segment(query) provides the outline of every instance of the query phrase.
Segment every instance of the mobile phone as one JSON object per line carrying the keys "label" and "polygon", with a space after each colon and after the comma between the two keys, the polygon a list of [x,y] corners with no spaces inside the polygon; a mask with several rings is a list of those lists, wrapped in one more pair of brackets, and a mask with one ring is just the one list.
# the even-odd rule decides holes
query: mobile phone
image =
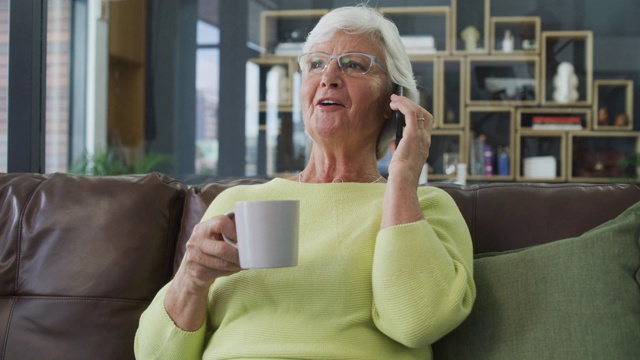
{"label": "mobile phone", "polygon": [[[393,111],[393,119],[395,123],[396,133],[396,139],[395,144],[397,148],[402,137],[403,131],[405,124],[405,119],[403,114],[399,110]],[[403,96],[403,87],[396,84],[395,93],[400,96]]]}

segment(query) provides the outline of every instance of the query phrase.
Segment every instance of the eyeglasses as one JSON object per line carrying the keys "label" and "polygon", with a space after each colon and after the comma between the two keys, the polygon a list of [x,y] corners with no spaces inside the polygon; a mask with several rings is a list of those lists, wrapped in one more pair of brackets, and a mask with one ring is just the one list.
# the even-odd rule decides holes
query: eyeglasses
{"label": "eyeglasses", "polygon": [[338,55],[330,55],[323,52],[311,52],[300,55],[298,59],[300,68],[303,73],[314,75],[323,73],[328,67],[332,59],[336,59],[339,67],[344,74],[351,76],[360,76],[368,73],[375,62],[387,75],[388,73],[386,68],[375,56],[363,53],[355,52],[351,52]]}

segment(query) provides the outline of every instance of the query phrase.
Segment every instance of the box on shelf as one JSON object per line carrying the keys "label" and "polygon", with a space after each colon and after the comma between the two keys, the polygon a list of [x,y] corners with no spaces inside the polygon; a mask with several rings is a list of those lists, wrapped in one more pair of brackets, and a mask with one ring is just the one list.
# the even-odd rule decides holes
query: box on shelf
{"label": "box on shelf", "polygon": [[535,157],[524,158],[524,176],[528,178],[556,178],[556,158],[552,156],[537,156]]}

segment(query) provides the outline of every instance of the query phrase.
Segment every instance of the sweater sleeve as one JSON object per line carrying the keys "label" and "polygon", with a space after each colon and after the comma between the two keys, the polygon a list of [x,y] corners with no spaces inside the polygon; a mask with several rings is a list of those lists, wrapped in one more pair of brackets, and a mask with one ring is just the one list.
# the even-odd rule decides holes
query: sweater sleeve
{"label": "sweater sleeve", "polygon": [[372,317],[377,327],[388,336],[398,342],[412,348],[428,346],[458,326],[470,313],[475,297],[475,285],[473,279],[473,251],[469,231],[454,201],[443,191],[432,188],[431,192],[420,197],[420,203],[425,217],[422,221],[385,228],[379,232],[376,241],[372,273],[373,301]]}
{"label": "sweater sleeve", "polygon": [[196,331],[190,332],[185,331],[176,326],[166,311],[164,305],[164,299],[168,288],[168,284],[158,292],[158,293],[150,305],[141,316],[134,342],[134,351],[136,359],[175,360],[201,360],[205,345],[205,334],[206,324]]}

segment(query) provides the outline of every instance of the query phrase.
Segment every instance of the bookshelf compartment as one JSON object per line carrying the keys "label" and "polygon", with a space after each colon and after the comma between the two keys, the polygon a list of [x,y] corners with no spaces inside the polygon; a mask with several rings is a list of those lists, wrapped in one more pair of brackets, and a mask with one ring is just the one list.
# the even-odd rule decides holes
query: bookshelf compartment
{"label": "bookshelf compartment", "polygon": [[592,99],[593,65],[593,35],[591,31],[542,31],[542,73],[541,77],[542,85],[542,105],[549,105],[590,106]]}
{"label": "bookshelf compartment", "polygon": [[[295,73],[294,69],[297,70],[297,65],[293,58],[286,58],[269,57],[265,58],[251,59],[247,64],[247,89],[255,89],[247,92],[247,103],[254,107],[257,105],[261,111],[265,111],[268,106],[292,107],[293,99],[295,95],[293,87]],[[258,79],[257,88],[255,83],[249,85],[249,79]]]}
{"label": "bookshelf compartment", "polygon": [[302,170],[306,162],[307,137],[304,131],[304,126],[300,113],[285,111],[278,111],[274,109],[264,112],[259,112],[246,119],[246,172],[253,175],[266,174],[270,176],[277,176],[282,173]]}
{"label": "bookshelf compartment", "polygon": [[394,22],[397,26],[408,55],[441,54],[446,54],[450,53],[450,35],[451,27],[450,23],[451,15],[451,10],[449,6],[424,6],[420,7],[390,7],[378,9],[378,11]]}
{"label": "bookshelf compartment", "polygon": [[[490,0],[451,0],[452,14],[452,30],[453,52],[463,54],[485,54],[489,52],[489,29],[490,7]],[[468,46],[465,40],[470,38],[476,41],[468,41]]]}
{"label": "bookshelf compartment", "polygon": [[444,128],[463,128],[464,122],[463,112],[464,106],[464,94],[463,87],[464,81],[463,60],[459,57],[442,57],[438,66],[440,75],[439,84],[437,93],[441,95],[438,103],[436,121],[439,127]]}
{"label": "bookshelf compartment", "polygon": [[266,55],[271,54],[282,56],[297,56],[301,54],[302,45],[306,39],[307,35],[313,28],[321,17],[329,11],[326,9],[315,9],[313,10],[270,10],[262,11],[260,21],[261,26],[260,39],[261,52]]}
{"label": "bookshelf compartment", "polygon": [[640,152],[640,132],[610,132],[588,133],[574,133],[570,132],[568,141],[569,147],[569,155],[572,159],[569,175],[569,181],[582,182],[600,182],[621,181],[632,182],[639,177],[639,170],[637,165],[622,166],[620,162],[627,158],[637,156]]}
{"label": "bookshelf compartment", "polygon": [[593,110],[596,120],[593,124],[594,130],[632,130],[633,126],[633,80],[594,80],[594,101]]}
{"label": "bookshelf compartment", "polygon": [[[509,107],[468,107],[466,116],[467,122],[466,135],[468,143],[467,153],[469,180],[513,180],[513,159],[512,152],[514,141],[514,109]],[[507,155],[508,159],[498,163],[498,155]],[[499,166],[499,164],[508,164],[508,166]]]}
{"label": "bookshelf compartment", "polygon": [[466,90],[467,96],[467,104],[472,105],[537,105],[539,101],[538,77],[539,59],[534,56],[506,56],[468,56],[467,61],[467,72],[466,76],[467,84]]}
{"label": "bookshelf compartment", "polygon": [[436,88],[437,82],[436,80],[437,68],[436,62],[434,58],[425,58],[421,60],[412,60],[412,66],[418,89],[420,94],[419,105],[431,112],[435,118],[437,115],[438,109],[435,107],[437,94]]}
{"label": "bookshelf compartment", "polygon": [[541,21],[540,17],[534,16],[528,17],[491,17],[490,34],[490,45],[491,53],[498,54],[538,54],[540,51],[540,31]]}
{"label": "bookshelf compartment", "polygon": [[428,176],[430,180],[444,180],[456,177],[457,167],[458,163],[464,162],[463,156],[464,152],[463,147],[464,143],[463,138],[463,131],[447,130],[436,130],[432,135],[429,156],[427,160],[428,170]]}
{"label": "bookshelf compartment", "polygon": [[587,108],[518,108],[516,112],[517,126],[519,130],[534,130],[538,131],[557,130],[571,131],[582,130],[589,130],[591,121],[591,110]]}
{"label": "bookshelf compartment", "polygon": [[517,137],[516,172],[516,181],[566,181],[566,142],[567,132],[561,131],[554,131],[542,132],[531,130],[520,132]]}

